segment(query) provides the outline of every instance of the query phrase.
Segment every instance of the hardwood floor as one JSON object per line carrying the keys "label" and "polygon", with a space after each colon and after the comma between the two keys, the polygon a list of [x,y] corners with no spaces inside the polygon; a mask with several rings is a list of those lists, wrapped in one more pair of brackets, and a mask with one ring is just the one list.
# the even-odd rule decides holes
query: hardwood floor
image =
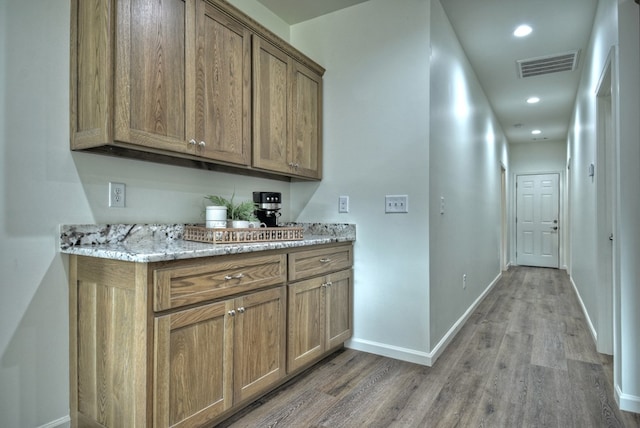
{"label": "hardwood floor", "polygon": [[222,427],[608,427],[640,427],[640,415],[619,411],[612,395],[612,358],[597,353],[576,296],[564,271],[538,268],[516,267],[505,273],[432,368],[351,350],[339,351],[223,423]]}

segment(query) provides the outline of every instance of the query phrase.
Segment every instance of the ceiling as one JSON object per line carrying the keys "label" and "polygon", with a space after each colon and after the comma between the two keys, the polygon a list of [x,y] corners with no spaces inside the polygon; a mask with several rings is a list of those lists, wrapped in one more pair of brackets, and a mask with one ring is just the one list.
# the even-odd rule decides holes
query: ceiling
{"label": "ceiling", "polygon": [[257,0],[290,25],[291,25],[339,10],[356,4],[364,2],[368,0]]}
{"label": "ceiling", "polygon": [[[589,40],[598,0],[440,0],[479,80],[501,124],[510,143],[526,143],[543,140],[566,140],[585,53]],[[366,1],[361,0],[258,0],[288,23],[293,24]],[[523,78],[519,77],[517,64],[519,60],[532,59],[570,52],[578,50],[577,65],[575,71],[564,71]],[[534,30],[528,37],[518,38],[511,34],[519,24],[528,24]],[[540,97],[540,102],[530,105],[525,101],[532,96]],[[531,134],[534,129],[542,131],[537,135]]]}

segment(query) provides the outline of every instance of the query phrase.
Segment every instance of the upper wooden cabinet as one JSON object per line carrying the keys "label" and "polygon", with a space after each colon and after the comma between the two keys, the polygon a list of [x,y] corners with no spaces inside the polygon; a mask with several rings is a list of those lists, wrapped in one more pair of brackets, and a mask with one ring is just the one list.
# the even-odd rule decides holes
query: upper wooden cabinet
{"label": "upper wooden cabinet", "polygon": [[196,112],[196,140],[202,156],[249,166],[251,159],[250,125],[251,117],[251,40],[249,30],[238,22],[225,15],[208,3],[197,1],[196,61],[196,95],[195,100]]}
{"label": "upper wooden cabinet", "polygon": [[[254,167],[267,172],[314,179],[321,179],[321,114],[322,68],[235,8],[222,0],[72,0],[71,8],[71,150],[88,150],[153,159],[153,154],[228,165],[249,169]],[[282,161],[262,162],[264,150],[252,153],[252,123],[254,132],[266,123],[270,143],[283,146]],[[273,47],[284,62],[284,72],[276,62],[266,63],[274,69],[265,71],[260,58],[252,58],[252,35],[254,41],[261,39]],[[262,145],[264,139],[254,134],[253,150]],[[273,147],[265,146],[271,158]],[[252,89],[257,99],[252,101]]]}
{"label": "upper wooden cabinet", "polygon": [[[193,63],[194,1],[173,0],[160,2],[151,2],[147,0],[120,0],[114,3],[116,23],[106,30],[112,33],[115,50],[114,64],[105,63],[105,71],[113,67],[115,96],[113,100],[115,125],[113,140],[145,147],[174,151],[180,153],[194,153],[195,146],[190,146],[187,141],[195,138],[193,116]],[[91,96],[90,92],[78,91],[78,96]],[[79,8],[92,7],[81,0]],[[77,43],[81,46],[84,41],[80,34]],[[85,85],[86,81],[78,79],[78,86]],[[86,58],[79,58],[79,64],[83,63]]]}
{"label": "upper wooden cabinet", "polygon": [[254,163],[255,167],[307,178],[321,179],[322,170],[321,120],[322,106],[322,79],[321,75],[304,66],[270,43],[255,36],[253,40],[254,82]]}

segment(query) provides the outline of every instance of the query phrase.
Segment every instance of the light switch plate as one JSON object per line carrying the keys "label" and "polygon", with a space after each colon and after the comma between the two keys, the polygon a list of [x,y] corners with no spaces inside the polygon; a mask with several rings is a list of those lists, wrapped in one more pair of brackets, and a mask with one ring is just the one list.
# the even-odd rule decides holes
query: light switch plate
{"label": "light switch plate", "polygon": [[349,196],[339,196],[339,208],[338,212],[341,213],[348,213],[349,211]]}
{"label": "light switch plate", "polygon": [[385,195],[385,213],[408,213],[408,195]]}

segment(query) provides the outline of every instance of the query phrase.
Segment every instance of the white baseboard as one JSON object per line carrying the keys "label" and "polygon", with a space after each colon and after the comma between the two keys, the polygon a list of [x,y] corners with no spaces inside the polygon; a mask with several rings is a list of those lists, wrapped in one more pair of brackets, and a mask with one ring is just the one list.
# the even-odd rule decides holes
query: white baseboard
{"label": "white baseboard", "polygon": [[425,352],[362,339],[354,338],[348,341],[345,345],[348,348],[409,362],[428,366],[432,366],[456,335],[476,309],[480,303],[497,283],[503,274],[499,273],[497,276],[467,310],[453,325],[433,349],[430,353]]}
{"label": "white baseboard", "polygon": [[412,349],[399,347],[383,343],[366,340],[362,339],[354,338],[344,344],[347,348],[405,361],[428,366],[432,365],[430,354]]}
{"label": "white baseboard", "polygon": [[640,397],[627,394],[623,393],[617,384],[615,387],[615,398],[621,410],[636,413],[640,413]]}
{"label": "white baseboard", "polygon": [[502,272],[500,272],[466,311],[462,316],[450,329],[432,350],[430,354],[432,363],[436,361],[449,344],[464,325],[468,319],[474,312],[482,301],[498,282],[502,276]]}
{"label": "white baseboard", "polygon": [[580,304],[581,308],[586,320],[593,339],[594,343],[597,344],[597,333],[582,298],[578,289],[574,281],[573,282],[573,277],[568,277]]}
{"label": "white baseboard", "polygon": [[50,422],[40,426],[40,427],[37,428],[69,428],[71,420],[70,421],[70,416],[66,416]]}

